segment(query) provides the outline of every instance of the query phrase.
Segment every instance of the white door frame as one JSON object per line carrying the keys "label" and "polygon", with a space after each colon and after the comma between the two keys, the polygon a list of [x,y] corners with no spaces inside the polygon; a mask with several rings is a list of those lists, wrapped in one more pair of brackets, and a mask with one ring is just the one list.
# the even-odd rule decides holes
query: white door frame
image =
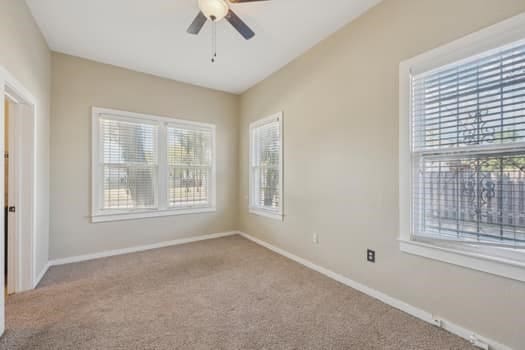
{"label": "white door frame", "polygon": [[[36,242],[34,224],[36,220],[36,200],[35,196],[36,182],[35,172],[36,168],[36,130],[37,106],[35,97],[12,75],[4,67],[0,66],[0,125],[0,154],[4,154],[5,116],[4,117],[6,95],[16,101],[13,111],[10,110],[10,121],[15,123],[14,149],[10,150],[17,159],[15,171],[18,179],[18,184],[14,200],[17,206],[16,224],[17,232],[17,237],[15,249],[17,273],[15,277],[15,291],[18,292],[33,289],[35,285]],[[3,289],[5,284],[4,277],[4,240],[2,237],[0,245],[0,285]],[[3,291],[0,295],[0,335],[5,331],[5,305],[4,294]],[[0,162],[0,183],[4,184],[4,162]],[[4,185],[0,191],[0,208],[4,208]],[[4,215],[0,215],[0,227],[4,227]]]}
{"label": "white door frame", "polygon": [[[14,206],[16,209],[18,200],[17,199],[17,162],[15,149],[16,147],[16,136],[17,121],[15,108],[17,108],[17,103],[8,98],[7,107],[8,115],[13,115],[8,122],[8,129],[6,133],[8,136],[8,142],[3,143],[9,145],[6,154],[8,154],[8,169],[7,173],[8,179],[8,185],[7,189],[8,193],[8,203],[4,203],[4,207]],[[17,221],[16,212],[11,214],[8,210],[7,215],[8,224],[7,241],[7,280],[7,291],[9,295],[17,291],[18,269],[17,257],[19,256],[18,250],[19,244],[17,234]]]}

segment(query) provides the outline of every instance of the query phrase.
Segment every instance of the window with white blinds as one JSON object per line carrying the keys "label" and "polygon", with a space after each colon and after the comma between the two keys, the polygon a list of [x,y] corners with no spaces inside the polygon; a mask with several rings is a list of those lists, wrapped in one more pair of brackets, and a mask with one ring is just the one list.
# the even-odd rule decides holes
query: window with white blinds
{"label": "window with white blinds", "polygon": [[250,208],[251,212],[268,216],[280,219],[282,218],[282,180],[283,176],[282,161],[282,112],[275,115],[250,124]]}
{"label": "window with white blinds", "polygon": [[215,142],[215,129],[214,125],[98,108],[93,108],[93,221],[106,221],[133,218],[182,214],[215,210]]}
{"label": "window with white blinds", "polygon": [[427,72],[411,76],[411,107],[412,199],[413,235],[417,237],[457,241],[518,248],[525,247],[525,42],[521,41]]}
{"label": "window with white blinds", "polygon": [[169,125],[167,129],[168,161],[168,170],[169,174],[168,183],[168,199],[170,207],[197,207],[209,205],[209,199],[212,171],[212,131],[208,128],[195,128],[184,126]]}
{"label": "window with white blinds", "polygon": [[101,141],[102,162],[101,166],[103,174],[103,196],[102,209],[126,209],[145,208],[152,209],[157,207],[158,159],[157,152],[158,144],[157,139],[158,127],[149,123],[125,121],[101,117],[99,123]]}

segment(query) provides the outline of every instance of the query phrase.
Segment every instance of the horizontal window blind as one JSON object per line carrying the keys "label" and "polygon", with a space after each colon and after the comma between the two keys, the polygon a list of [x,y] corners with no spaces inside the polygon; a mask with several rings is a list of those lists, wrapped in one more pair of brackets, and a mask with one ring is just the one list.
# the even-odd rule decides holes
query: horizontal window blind
{"label": "horizontal window blind", "polygon": [[525,43],[519,42],[472,58],[412,77],[411,82],[413,189],[413,199],[414,235],[427,237],[519,247],[525,246]]}
{"label": "horizontal window blind", "polygon": [[215,126],[211,124],[181,120],[165,117],[93,107],[92,132],[93,149],[92,170],[92,210],[93,222],[133,219],[215,211],[216,199],[215,190]]}
{"label": "horizontal window blind", "polygon": [[525,141],[525,44],[516,44],[496,51],[490,54],[428,73],[413,77],[412,83],[413,139],[414,150],[425,150],[463,147],[467,146],[516,143]]}
{"label": "horizontal window blind", "polygon": [[210,190],[212,173],[212,133],[210,129],[194,128],[189,128],[178,126],[168,126],[167,131],[168,157],[168,198],[170,207],[185,207],[208,206],[210,199]]}
{"label": "horizontal window blind", "polygon": [[251,161],[252,205],[253,207],[266,209],[274,211],[278,211],[281,206],[281,170],[281,136],[280,121],[276,119],[262,125],[254,127],[251,131],[252,151]]}
{"label": "horizontal window blind", "polygon": [[100,118],[100,126],[102,161],[104,183],[103,188],[103,209],[127,209],[156,208],[157,169],[157,141],[158,129],[155,125]]}

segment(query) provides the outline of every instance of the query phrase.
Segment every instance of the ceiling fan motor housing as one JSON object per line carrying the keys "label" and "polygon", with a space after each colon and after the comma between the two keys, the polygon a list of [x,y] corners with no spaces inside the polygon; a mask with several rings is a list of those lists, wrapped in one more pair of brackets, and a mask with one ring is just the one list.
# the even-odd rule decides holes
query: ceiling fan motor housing
{"label": "ceiling fan motor housing", "polygon": [[[214,24],[224,18],[238,31],[244,39],[249,40],[255,36],[254,31],[238,16],[230,9],[229,4],[226,0],[198,0],[198,3],[200,10],[199,12],[187,30],[188,34],[198,35],[205,23],[209,20],[213,22]],[[229,0],[230,3],[246,3],[260,1],[267,1],[265,0]]]}
{"label": "ceiling fan motor housing", "polygon": [[198,3],[199,7],[205,16],[209,19],[214,21],[218,21],[224,18],[228,14],[229,8],[228,3],[224,0],[199,0]]}

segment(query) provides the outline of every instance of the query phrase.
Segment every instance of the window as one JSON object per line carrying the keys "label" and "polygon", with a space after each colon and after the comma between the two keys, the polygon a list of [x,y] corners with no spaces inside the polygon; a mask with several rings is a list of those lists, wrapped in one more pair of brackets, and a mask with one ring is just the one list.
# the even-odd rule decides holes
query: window
{"label": "window", "polygon": [[168,188],[168,196],[169,206],[173,208],[183,207],[207,206],[208,204],[210,182],[212,175],[212,131],[208,128],[201,129],[184,126],[169,125],[167,129],[168,159],[168,169],[169,173]]}
{"label": "window", "polygon": [[214,151],[215,129],[214,125],[98,108],[93,108],[93,172],[92,176],[93,188],[93,222],[213,211],[215,207],[215,172]]}
{"label": "window", "polygon": [[[467,261],[470,255],[483,256],[493,260],[509,259],[522,269],[507,269],[503,274],[512,278],[525,279],[525,255],[522,250],[525,246],[525,43],[523,29],[520,36],[511,38],[505,28],[514,23],[510,21],[471,36],[403,63],[401,67],[401,120],[401,128],[405,127],[409,130],[400,130],[400,151],[409,153],[399,155],[407,168],[400,171],[400,193],[402,249],[410,253],[432,257],[448,255],[444,260],[494,273],[502,268]],[[458,251],[468,258],[462,259],[449,255]],[[440,253],[431,252],[432,247],[441,248]]]}
{"label": "window", "polygon": [[283,196],[282,185],[283,174],[282,167],[282,113],[277,114],[250,124],[250,212],[256,214],[278,219],[282,219],[282,200]]}
{"label": "window", "polygon": [[466,62],[457,63],[412,77],[412,157],[414,173],[413,178],[414,184],[413,195],[415,235],[419,236],[518,247],[525,247],[525,43],[517,43],[477,56]]}
{"label": "window", "polygon": [[158,126],[146,123],[101,118],[99,122],[102,149],[103,195],[102,209],[132,209],[136,208],[149,209],[157,208],[157,187],[158,159],[157,152],[158,144],[157,140]]}

